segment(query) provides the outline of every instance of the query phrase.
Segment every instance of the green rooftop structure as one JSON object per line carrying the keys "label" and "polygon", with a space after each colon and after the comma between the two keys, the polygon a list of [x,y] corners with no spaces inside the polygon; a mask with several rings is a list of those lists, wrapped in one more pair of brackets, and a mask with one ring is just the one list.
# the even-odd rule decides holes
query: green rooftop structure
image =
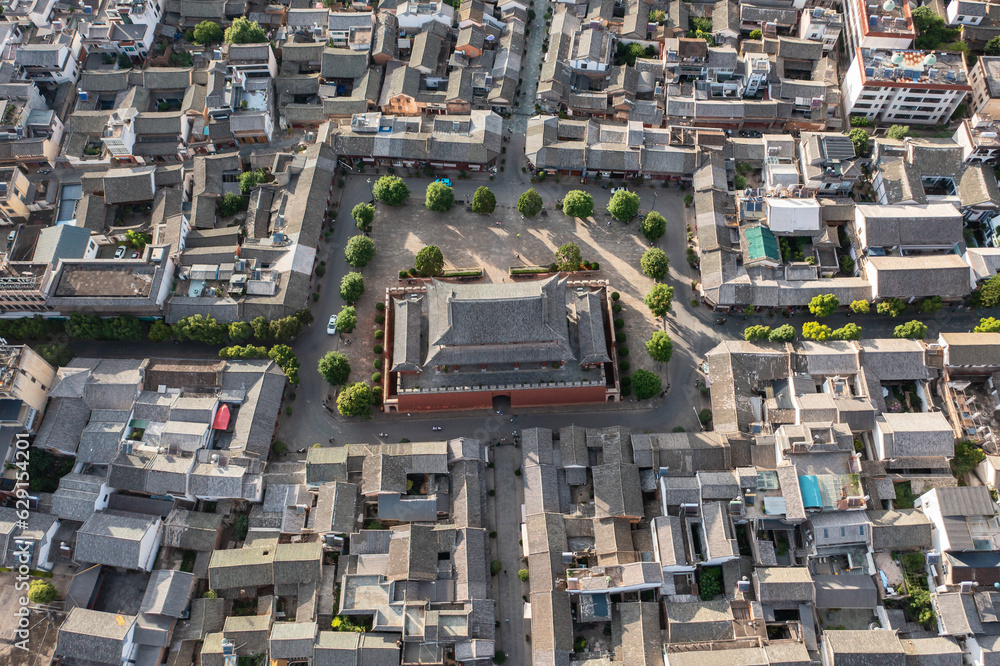
{"label": "green rooftop structure", "polygon": [[774,234],[769,228],[759,225],[745,230],[746,244],[747,242],[746,253],[750,261],[754,261],[769,260],[780,263],[781,261],[781,256],[778,242]]}

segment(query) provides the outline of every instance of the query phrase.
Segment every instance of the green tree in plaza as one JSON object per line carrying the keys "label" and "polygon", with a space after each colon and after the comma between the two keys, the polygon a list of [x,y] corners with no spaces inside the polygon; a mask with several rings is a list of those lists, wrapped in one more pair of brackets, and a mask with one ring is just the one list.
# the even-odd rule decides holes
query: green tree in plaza
{"label": "green tree in plaza", "polygon": [[161,320],[157,320],[152,323],[148,335],[148,339],[152,342],[164,342],[169,340],[173,337],[173,333],[171,327]]}
{"label": "green tree in plaza", "polygon": [[401,178],[391,175],[387,175],[379,178],[375,183],[372,189],[375,199],[391,206],[398,206],[404,204],[409,197],[410,193],[409,189]]}
{"label": "green tree in plaza", "polygon": [[860,299],[851,302],[849,306],[852,313],[859,314],[868,314],[870,310],[870,305],[868,301],[864,299]]}
{"label": "green tree in plaza", "polygon": [[196,314],[179,320],[172,327],[173,333],[181,342],[192,341],[197,341],[215,345],[224,344],[228,328],[225,324],[219,324],[213,317]]}
{"label": "green tree in plaza", "polygon": [[620,189],[612,196],[608,205],[607,209],[614,219],[621,221],[628,221],[635,216],[638,211],[640,203],[640,198],[638,194],[624,189]]}
{"label": "green tree in plaza", "polygon": [[369,414],[372,405],[376,398],[371,387],[364,383],[360,382],[355,382],[345,387],[337,396],[337,408],[341,415],[351,417],[364,416]]}
{"label": "green tree in plaza", "polygon": [[365,231],[372,225],[375,214],[375,207],[371,204],[362,202],[355,205],[352,211],[352,216],[359,230]]}
{"label": "green tree in plaza", "polygon": [[248,203],[247,199],[237,193],[231,192],[227,192],[218,202],[217,206],[220,217],[228,217],[236,214],[247,207]]}
{"label": "green tree in plaza", "polygon": [[666,220],[661,214],[655,211],[650,211],[645,217],[641,226],[641,232],[646,239],[652,242],[660,238],[665,234],[666,226]]}
{"label": "green tree in plaza", "polygon": [[563,213],[574,218],[586,219],[592,215],[594,206],[593,197],[587,192],[580,190],[570,190],[563,199]]}
{"label": "green tree in plaza", "polygon": [[869,143],[869,134],[864,128],[855,128],[850,130],[848,137],[853,141],[856,154],[859,158],[868,155]]}
{"label": "green tree in plaza", "polygon": [[661,250],[657,248],[649,248],[643,254],[640,261],[640,266],[644,275],[653,279],[658,280],[663,279],[668,274],[669,261],[665,253]]}
{"label": "green tree in plaza", "polygon": [[664,318],[671,310],[674,292],[673,287],[660,283],[654,285],[644,298],[644,302],[656,318]]}
{"label": "green tree in plaza", "polygon": [[427,209],[437,212],[446,212],[450,210],[454,202],[454,195],[452,187],[442,182],[436,181],[428,185],[426,191],[425,205]]}
{"label": "green tree in plaza", "polygon": [[266,171],[262,168],[258,168],[242,173],[239,177],[240,189],[242,194],[246,195],[250,194],[254,187],[259,184],[267,182],[269,177]]}
{"label": "green tree in plaza", "polygon": [[376,249],[374,242],[371,238],[361,235],[356,235],[349,240],[345,248],[345,258],[350,265],[357,268],[362,268],[368,264],[375,257]]}
{"label": "green tree in plaza", "polygon": [[637,399],[642,400],[650,398],[659,393],[662,389],[661,378],[656,374],[644,369],[638,369],[632,375],[632,385]]}
{"label": "green tree in plaza", "polygon": [[359,272],[353,271],[345,274],[340,283],[340,295],[347,303],[352,304],[361,298],[365,290],[365,284],[363,276]]}
{"label": "green tree in plaza", "polygon": [[440,275],[443,269],[444,263],[443,255],[439,247],[435,245],[428,245],[421,249],[417,254],[415,260],[415,268],[421,275],[434,276]]}
{"label": "green tree in plaza", "polygon": [[525,217],[535,217],[541,210],[543,205],[543,201],[540,195],[532,188],[525,192],[519,197],[517,207],[521,215]]}
{"label": "green tree in plaza", "polygon": [[126,239],[134,248],[140,252],[152,241],[152,236],[148,233],[130,229],[126,233]]}
{"label": "green tree in plaza", "polygon": [[581,253],[578,247],[575,243],[566,243],[558,248],[555,254],[555,262],[559,271],[564,272],[570,272],[580,270],[582,263],[582,258]]}
{"label": "green tree in plaza", "polygon": [[496,209],[496,198],[494,193],[486,186],[480,186],[475,192],[473,196],[471,205],[473,212],[480,214],[490,214]]}
{"label": "green tree in plaza", "polygon": [[289,345],[279,344],[273,346],[268,352],[268,356],[280,367],[285,374],[290,384],[299,385],[299,378],[298,374],[299,364],[298,359]]}
{"label": "green tree in plaza", "polygon": [[917,305],[917,310],[924,314],[932,314],[942,309],[943,303],[940,296],[933,296],[922,299]]}
{"label": "green tree in plaza", "polygon": [[328,383],[334,386],[342,385],[348,380],[351,370],[349,362],[345,354],[335,351],[331,351],[324,355],[320,360],[318,364],[318,371]]}
{"label": "green tree in plaza", "polygon": [[893,125],[885,132],[888,139],[901,140],[907,136],[909,132],[909,127],[904,125]]}
{"label": "green tree in plaza", "polygon": [[1000,274],[991,277],[982,282],[973,293],[970,299],[970,303],[977,308],[990,308],[1000,303]]}
{"label": "green tree in plaza", "polygon": [[674,345],[669,335],[664,331],[655,331],[645,345],[648,354],[654,360],[663,363],[669,362],[672,357]]}
{"label": "green tree in plaza", "polygon": [[357,323],[357,316],[355,307],[351,306],[343,306],[338,314],[336,325],[336,329],[338,333],[350,333],[355,330]]}
{"label": "green tree in plaza", "polygon": [[58,596],[57,590],[50,582],[39,579],[30,580],[28,592],[28,599],[31,603],[43,605],[48,604],[55,600]]}

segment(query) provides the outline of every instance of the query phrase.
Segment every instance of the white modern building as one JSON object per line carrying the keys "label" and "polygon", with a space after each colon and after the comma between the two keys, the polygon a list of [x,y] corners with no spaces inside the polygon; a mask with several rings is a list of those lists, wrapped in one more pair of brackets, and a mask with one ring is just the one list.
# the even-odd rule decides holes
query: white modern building
{"label": "white modern building", "polygon": [[824,52],[832,51],[836,45],[844,26],[843,16],[835,10],[817,7],[802,12],[800,19],[798,36],[803,39],[822,42]]}
{"label": "white modern building", "polygon": [[917,35],[908,3],[902,0],[898,3],[894,0],[845,0],[844,7],[846,22],[846,45],[849,51],[859,48],[900,49],[909,49]]}
{"label": "white modern building", "polygon": [[936,53],[921,51],[858,48],[841,86],[846,114],[863,116],[878,122],[912,124],[939,124],[947,122],[972,88],[969,82],[963,55],[959,53]]}

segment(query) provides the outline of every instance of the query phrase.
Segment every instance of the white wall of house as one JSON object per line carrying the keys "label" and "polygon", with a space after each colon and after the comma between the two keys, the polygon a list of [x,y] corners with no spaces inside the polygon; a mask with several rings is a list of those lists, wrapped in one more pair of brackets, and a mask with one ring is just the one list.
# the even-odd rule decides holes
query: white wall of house
{"label": "white wall of house", "polygon": [[934,493],[928,492],[917,498],[914,502],[914,507],[922,510],[932,524],[932,541],[934,549],[940,553],[946,552],[951,546],[943,526],[943,519],[938,502]]}
{"label": "white wall of house", "polygon": [[979,25],[983,17],[977,16],[964,15],[959,13],[960,0],[953,0],[946,6],[946,20],[949,25],[957,26],[958,25]]}
{"label": "white wall of house", "polygon": [[37,560],[37,568],[45,570],[51,570],[52,566],[50,559],[50,555],[53,539],[60,525],[59,521],[55,520],[49,528],[38,545]]}
{"label": "white wall of house", "polygon": [[155,558],[163,537],[163,527],[161,518],[157,518],[154,524],[144,535],[141,540],[140,545],[139,564],[142,569],[147,572],[152,570],[155,563]]}

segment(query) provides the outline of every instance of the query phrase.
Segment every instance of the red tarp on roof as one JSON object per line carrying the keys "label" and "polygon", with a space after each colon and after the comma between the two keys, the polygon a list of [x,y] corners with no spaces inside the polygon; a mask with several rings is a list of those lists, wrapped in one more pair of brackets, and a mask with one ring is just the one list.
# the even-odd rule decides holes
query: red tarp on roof
{"label": "red tarp on roof", "polygon": [[227,404],[222,404],[217,411],[213,424],[213,428],[217,430],[225,430],[228,426],[230,418],[230,409]]}

